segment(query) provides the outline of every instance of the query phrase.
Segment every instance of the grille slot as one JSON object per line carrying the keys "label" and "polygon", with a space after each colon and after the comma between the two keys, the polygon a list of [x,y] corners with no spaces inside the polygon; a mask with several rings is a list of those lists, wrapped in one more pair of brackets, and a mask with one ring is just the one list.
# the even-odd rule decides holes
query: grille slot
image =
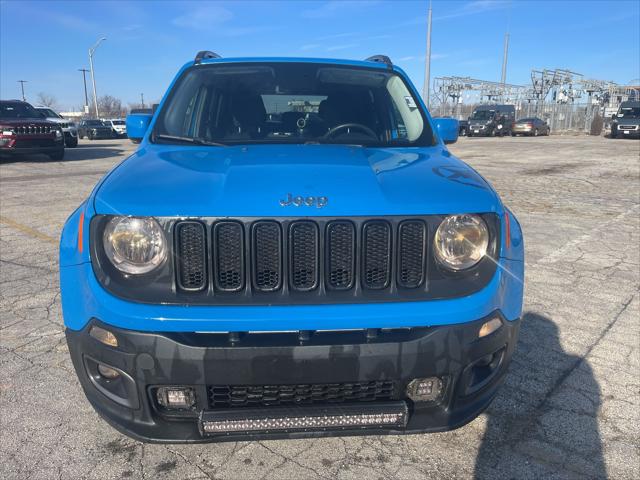
{"label": "grille slot", "polygon": [[180,289],[188,291],[198,291],[205,288],[207,281],[207,277],[206,266],[207,262],[206,251],[206,236],[204,226],[198,222],[182,222],[177,225],[176,231],[177,233],[177,275],[178,285]]}
{"label": "grille slot", "polygon": [[389,285],[390,277],[391,251],[391,232],[390,225],[384,221],[370,221],[364,224],[363,233],[363,274],[362,283],[364,288],[373,289],[384,289]]}
{"label": "grille slot", "polygon": [[236,222],[225,222],[216,223],[213,230],[214,246],[214,282],[216,289],[231,292],[241,290],[244,286],[245,282],[244,267],[244,233],[242,225]]}
{"label": "grille slot", "polygon": [[268,292],[277,290],[281,287],[282,253],[282,238],[280,225],[273,221],[259,221],[254,224],[252,234],[253,274],[254,285],[257,290]]}
{"label": "grille slot", "polygon": [[317,287],[318,283],[319,263],[318,230],[316,224],[308,221],[293,222],[290,227],[289,240],[290,262],[290,268],[289,277],[291,288],[298,291],[310,291]]}
{"label": "grille slot", "polygon": [[351,222],[343,221],[336,221],[329,224],[327,228],[327,251],[328,261],[327,284],[329,288],[336,290],[346,290],[351,288],[354,283],[355,243],[355,228]]}
{"label": "grille slot", "polygon": [[398,264],[397,281],[400,286],[407,288],[416,288],[423,284],[425,276],[425,247],[426,225],[421,221],[405,221],[400,224],[398,238]]}
{"label": "grille slot", "polygon": [[320,404],[369,402],[394,399],[396,395],[396,381],[373,381],[369,382],[320,384],[268,385],[209,385],[209,402],[211,408],[256,407]]}

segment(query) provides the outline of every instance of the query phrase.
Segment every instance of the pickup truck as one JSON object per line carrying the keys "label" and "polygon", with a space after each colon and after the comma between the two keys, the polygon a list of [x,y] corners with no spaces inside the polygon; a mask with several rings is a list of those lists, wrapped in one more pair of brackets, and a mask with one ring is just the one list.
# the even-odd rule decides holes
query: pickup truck
{"label": "pickup truck", "polygon": [[129,114],[127,136],[141,139],[139,148],[103,178],[65,224],[60,241],[60,287],[68,347],[78,378],[89,402],[106,421],[124,434],[148,442],[192,442],[433,432],[455,429],[473,420],[490,404],[504,379],[517,342],[523,299],[524,255],[521,227],[488,182],[446,148],[458,137],[458,121],[432,118],[408,76],[386,56],[378,55],[361,61],[284,58],[224,58],[204,50],[181,68],[154,114]]}

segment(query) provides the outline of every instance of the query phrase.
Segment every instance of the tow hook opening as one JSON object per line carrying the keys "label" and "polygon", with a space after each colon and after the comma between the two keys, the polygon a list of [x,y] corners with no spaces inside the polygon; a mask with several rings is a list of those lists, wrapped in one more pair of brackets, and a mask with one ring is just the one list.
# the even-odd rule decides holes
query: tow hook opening
{"label": "tow hook opening", "polygon": [[506,346],[504,346],[494,352],[481,357],[469,365],[465,370],[463,376],[463,380],[465,385],[464,392],[464,396],[470,395],[478,391],[491,382],[500,370],[505,356]]}

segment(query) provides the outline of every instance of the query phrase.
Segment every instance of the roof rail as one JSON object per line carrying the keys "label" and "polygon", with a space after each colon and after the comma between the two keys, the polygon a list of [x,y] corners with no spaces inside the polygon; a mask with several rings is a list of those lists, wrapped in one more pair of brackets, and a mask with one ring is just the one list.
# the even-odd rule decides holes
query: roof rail
{"label": "roof rail", "polygon": [[218,58],[222,58],[221,56],[214,52],[208,51],[199,51],[196,56],[194,62],[195,64],[199,64],[202,60],[207,59]]}
{"label": "roof rail", "polygon": [[365,59],[365,61],[375,62],[380,63],[385,63],[389,69],[393,69],[393,64],[391,60],[388,56],[384,55],[374,55]]}

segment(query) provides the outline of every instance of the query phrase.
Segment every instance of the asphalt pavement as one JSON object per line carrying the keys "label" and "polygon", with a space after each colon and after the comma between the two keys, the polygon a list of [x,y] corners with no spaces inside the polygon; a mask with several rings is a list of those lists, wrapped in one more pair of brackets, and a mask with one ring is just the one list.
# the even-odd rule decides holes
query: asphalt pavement
{"label": "asphalt pavement", "polygon": [[533,138],[463,138],[450,149],[488,178],[523,225],[526,247],[525,309],[520,339],[507,382],[487,412],[466,426],[452,432],[409,436],[381,436],[190,445],[144,445],[116,432],[96,415],[85,399],[70,361],[63,331],[58,278],[58,238],[65,219],[82,202],[102,175],[136,149],[128,140],[83,141],[60,162],[49,161],[47,157],[0,161],[0,479],[108,478],[251,479],[272,478],[289,479],[540,478],[640,478],[640,141],[581,136],[553,136]]}

